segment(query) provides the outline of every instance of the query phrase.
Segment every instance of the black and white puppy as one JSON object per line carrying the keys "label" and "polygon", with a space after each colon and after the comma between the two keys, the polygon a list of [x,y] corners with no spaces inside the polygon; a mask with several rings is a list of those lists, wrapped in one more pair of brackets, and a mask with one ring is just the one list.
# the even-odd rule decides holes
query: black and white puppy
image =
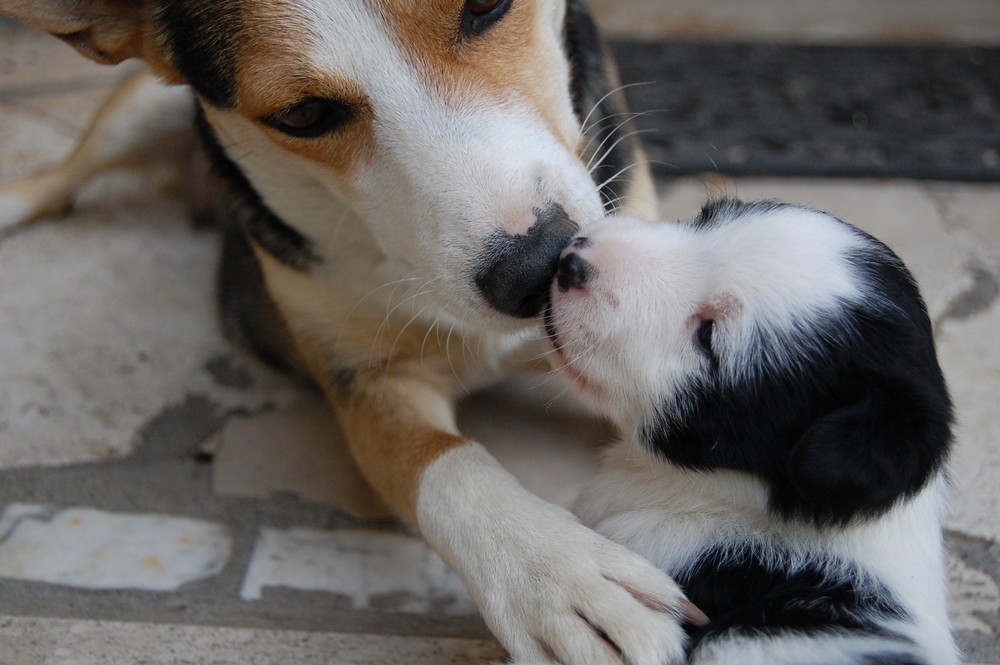
{"label": "black and white puppy", "polygon": [[895,253],[871,236],[824,213],[780,203],[744,203],[727,199],[708,204],[694,222],[669,225],[610,218],[564,250],[547,317],[553,363],[584,399],[617,421],[623,439],[608,452],[601,472],[580,498],[577,514],[600,533],[640,553],[674,577],[711,621],[688,631],[690,663],[793,665],[937,665],[959,661],[947,619],[941,520],[948,487],[944,467],[950,443],[951,405],[936,357],[930,322],[914,280]]}

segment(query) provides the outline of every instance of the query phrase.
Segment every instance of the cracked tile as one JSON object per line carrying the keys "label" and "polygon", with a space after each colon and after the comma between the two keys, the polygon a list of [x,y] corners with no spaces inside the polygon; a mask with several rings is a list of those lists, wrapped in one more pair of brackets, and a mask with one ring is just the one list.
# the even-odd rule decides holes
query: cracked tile
{"label": "cracked tile", "polygon": [[162,591],[174,591],[183,584],[217,574],[231,555],[232,541],[222,525],[187,518],[150,514],[121,514],[86,508],[63,508],[26,504],[11,504],[0,516],[0,577],[93,589],[140,589]]}
{"label": "cracked tile", "polygon": [[994,626],[984,620],[983,616],[991,614],[995,616],[1000,609],[1000,589],[997,582],[985,572],[968,565],[956,556],[950,555],[947,560],[951,597],[949,612],[953,630],[976,632],[995,637],[996,633]]}
{"label": "cracked tile", "polygon": [[161,411],[193,394],[203,395],[223,408],[255,408],[296,392],[286,379],[256,364],[247,364],[243,387],[223,383],[205,365],[232,349],[219,332],[214,301],[214,269],[218,244],[216,234],[190,229],[178,205],[164,201],[152,208],[79,212],[70,220],[39,225],[0,243],[0,344],[0,468],[35,465],[55,465],[120,457],[134,450],[138,432]]}
{"label": "cracked tile", "polygon": [[396,533],[368,530],[323,531],[310,529],[281,530],[268,528],[261,531],[240,595],[247,600],[261,600],[267,588],[284,587],[305,590],[330,592],[347,599],[352,609],[378,609],[405,612],[438,612],[455,615],[473,615],[478,611],[459,577],[419,538]]}
{"label": "cracked tile", "polygon": [[980,251],[991,258],[990,265],[1000,268],[1000,187],[996,183],[928,183],[925,188],[937,203],[941,217],[951,228],[962,229],[973,237]]}
{"label": "cracked tile", "polygon": [[1000,387],[1000,348],[997,343],[996,331],[1000,328],[1000,306],[994,304],[991,308],[968,318],[948,320],[940,326],[937,337],[939,358],[949,381],[949,388],[957,410],[955,432],[956,444],[950,466],[951,477],[956,491],[948,521],[950,527],[978,537],[996,540],[1000,534],[1000,484],[997,480],[1000,476],[1000,412],[997,408],[997,392]]}
{"label": "cracked tile", "polygon": [[213,488],[220,495],[264,498],[283,493],[295,494],[303,500],[317,502],[337,507],[358,518],[385,518],[393,516],[362,477],[353,461],[331,407],[316,395],[303,393],[290,405],[227,421],[216,435],[204,444],[204,448],[213,454]]}

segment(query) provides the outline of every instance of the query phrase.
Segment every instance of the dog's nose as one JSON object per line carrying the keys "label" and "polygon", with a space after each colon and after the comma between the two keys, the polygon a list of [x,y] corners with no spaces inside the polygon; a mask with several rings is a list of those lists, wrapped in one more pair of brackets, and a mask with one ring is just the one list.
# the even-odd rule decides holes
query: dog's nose
{"label": "dog's nose", "polygon": [[570,219],[564,209],[558,203],[551,203],[546,209],[534,209],[536,221],[524,235],[511,235],[500,229],[487,239],[485,248],[476,261],[475,284],[490,305],[497,310],[512,317],[525,318],[537,316],[547,300],[550,286],[558,266],[560,254],[578,230],[578,225]]}
{"label": "dog's nose", "polygon": [[577,252],[570,252],[562,257],[559,263],[556,278],[560,290],[564,292],[571,287],[579,288],[584,286],[587,282],[591,280],[595,272],[593,265],[584,259]]}

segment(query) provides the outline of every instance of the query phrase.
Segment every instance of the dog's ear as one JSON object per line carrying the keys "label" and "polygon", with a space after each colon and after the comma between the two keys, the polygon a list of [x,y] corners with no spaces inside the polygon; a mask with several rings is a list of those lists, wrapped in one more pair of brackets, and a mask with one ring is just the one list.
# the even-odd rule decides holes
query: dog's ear
{"label": "dog's ear", "polygon": [[834,409],[817,419],[793,447],[788,464],[789,481],[798,496],[797,502],[816,522],[842,524],[854,518],[878,515],[892,507],[897,501],[917,493],[941,465],[950,444],[951,405],[940,376],[865,376],[862,398]]}
{"label": "dog's ear", "polygon": [[147,19],[151,10],[149,3],[142,0],[0,0],[0,14],[7,16],[44,30],[66,42],[88,58],[103,64],[115,64],[130,57],[145,57],[148,48]]}

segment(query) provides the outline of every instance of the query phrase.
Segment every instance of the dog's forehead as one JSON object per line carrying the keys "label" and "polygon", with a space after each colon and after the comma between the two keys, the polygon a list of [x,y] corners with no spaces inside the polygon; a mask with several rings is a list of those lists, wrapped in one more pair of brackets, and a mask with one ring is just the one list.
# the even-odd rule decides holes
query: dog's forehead
{"label": "dog's forehead", "polygon": [[343,96],[346,89],[355,88],[365,96],[388,96],[390,86],[396,86],[398,97],[411,78],[406,71],[399,40],[372,2],[364,0],[280,0],[276,2],[254,2],[245,14],[247,39],[239,55],[238,87],[240,99],[256,107],[268,106],[279,107],[284,103],[293,103],[297,94]]}
{"label": "dog's forehead", "polygon": [[569,67],[563,61],[561,25],[565,7],[562,0],[536,0],[516,3],[499,24],[478,38],[462,39],[460,33],[464,0],[217,0],[189,0],[163,3],[158,13],[162,38],[174,65],[211,104],[227,109],[239,105],[241,95],[258,95],[273,87],[289,96],[296,80],[301,88],[315,80],[350,83],[363,88],[368,95],[390,97],[416,75],[422,83],[454,96],[464,91],[495,92],[499,101],[522,92],[538,98],[559,79],[560,69]]}

